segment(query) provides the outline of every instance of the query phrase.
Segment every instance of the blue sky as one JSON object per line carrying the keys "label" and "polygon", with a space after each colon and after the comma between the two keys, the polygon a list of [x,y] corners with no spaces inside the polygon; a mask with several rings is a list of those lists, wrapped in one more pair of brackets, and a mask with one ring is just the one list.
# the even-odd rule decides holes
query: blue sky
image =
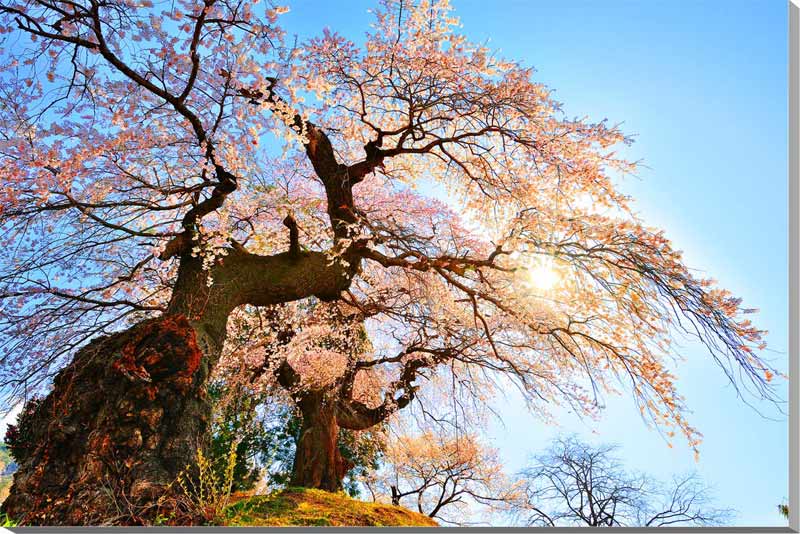
{"label": "blue sky", "polygon": [[[626,153],[646,165],[637,178],[628,178],[621,187],[637,199],[638,210],[647,223],[664,228],[688,263],[744,298],[746,306],[759,307],[758,324],[769,331],[769,356],[779,369],[786,369],[788,308],[787,291],[787,77],[787,7],[783,1],[621,1],[451,0],[467,35],[537,69],[537,79],[554,89],[567,114],[624,123],[622,128],[638,140]],[[591,425],[563,412],[560,427],[548,426],[526,412],[520,400],[512,395],[497,402],[505,421],[491,426],[490,434],[512,472],[524,466],[530,454],[538,452],[559,432],[576,432],[590,441],[619,443],[627,465],[663,478],[695,469],[716,489],[717,504],[739,510],[735,524],[752,526],[785,525],[775,506],[788,496],[788,427],[785,417],[769,406],[759,406],[778,421],[764,419],[740,400],[703,348],[687,341],[681,350],[687,361],[677,368],[680,389],[692,411],[691,420],[705,436],[698,463],[679,439],[670,450],[657,432],[646,427],[629,397],[610,398],[603,419]],[[321,0],[296,0],[283,20],[288,31],[303,37],[319,33],[326,26],[358,42],[369,26],[371,1],[326,2]]]}

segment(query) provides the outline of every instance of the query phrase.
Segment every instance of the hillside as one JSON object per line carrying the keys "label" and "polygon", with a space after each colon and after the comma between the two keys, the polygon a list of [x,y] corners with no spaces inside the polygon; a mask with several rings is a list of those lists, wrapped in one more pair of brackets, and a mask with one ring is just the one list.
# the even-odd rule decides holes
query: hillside
{"label": "hillside", "polygon": [[250,497],[239,501],[229,507],[224,514],[225,518],[222,524],[229,526],[417,526],[432,527],[439,526],[434,520],[426,516],[401,507],[355,500],[342,493],[331,493],[323,491],[298,488],[292,488],[274,494]]}

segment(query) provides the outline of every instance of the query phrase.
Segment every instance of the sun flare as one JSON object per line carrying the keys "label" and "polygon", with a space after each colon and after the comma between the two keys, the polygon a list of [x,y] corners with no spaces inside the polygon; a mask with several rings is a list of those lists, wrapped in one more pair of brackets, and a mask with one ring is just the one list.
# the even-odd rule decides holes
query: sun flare
{"label": "sun flare", "polygon": [[559,282],[561,278],[560,274],[552,265],[544,264],[539,264],[528,270],[528,280],[531,286],[542,291],[547,291],[553,289]]}

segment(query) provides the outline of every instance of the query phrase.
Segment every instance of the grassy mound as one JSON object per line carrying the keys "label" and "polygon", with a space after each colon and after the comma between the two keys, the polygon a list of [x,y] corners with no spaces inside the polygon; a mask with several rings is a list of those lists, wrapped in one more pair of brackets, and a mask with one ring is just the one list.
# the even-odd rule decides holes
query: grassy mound
{"label": "grassy mound", "polygon": [[331,493],[320,490],[297,488],[291,488],[269,495],[254,496],[239,501],[227,508],[223,514],[224,525],[231,526],[418,526],[439,526],[436,522],[428,517],[401,507],[360,501],[353,499],[342,493]]}

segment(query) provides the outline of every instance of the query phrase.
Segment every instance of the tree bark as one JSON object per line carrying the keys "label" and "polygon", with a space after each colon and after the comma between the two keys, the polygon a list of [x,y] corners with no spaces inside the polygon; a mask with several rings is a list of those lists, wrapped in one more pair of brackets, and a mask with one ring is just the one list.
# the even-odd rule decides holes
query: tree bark
{"label": "tree bark", "polygon": [[[122,332],[93,340],[76,354],[71,363],[57,374],[51,391],[43,400],[29,403],[17,427],[10,427],[7,439],[19,464],[10,493],[1,510],[23,525],[146,524],[160,514],[178,525],[196,520],[176,495],[164,493],[181,471],[194,462],[197,450],[205,446],[211,409],[206,397],[207,380],[218,360],[225,340],[228,315],[242,304],[263,306],[310,297],[332,300],[347,286],[358,267],[357,259],[344,266],[332,262],[322,252],[300,252],[261,256],[233,248],[207,271],[200,260],[184,250],[169,306],[164,316],[147,320]],[[312,442],[329,443],[322,433],[309,433],[307,451],[313,450]],[[332,470],[323,477],[327,487],[336,487]],[[326,428],[335,435],[337,426]],[[324,421],[322,414],[313,421]]]}
{"label": "tree bark", "polygon": [[121,333],[97,339],[78,352],[73,361],[56,376],[51,394],[41,400],[28,403],[16,426],[10,427],[6,438],[19,464],[10,493],[1,510],[25,525],[134,524],[151,522],[157,514],[174,515],[174,522],[190,522],[194,520],[166,490],[203,443],[210,415],[204,387],[214,356],[201,351],[197,333],[184,315],[168,315],[145,321]]}
{"label": "tree bark", "polygon": [[302,414],[302,427],[295,454],[292,477],[290,482],[292,486],[321,489],[332,492],[341,491],[344,477],[352,465],[343,458],[338,447],[339,427],[336,418],[336,406],[320,395],[312,393],[304,397],[299,403]]}

